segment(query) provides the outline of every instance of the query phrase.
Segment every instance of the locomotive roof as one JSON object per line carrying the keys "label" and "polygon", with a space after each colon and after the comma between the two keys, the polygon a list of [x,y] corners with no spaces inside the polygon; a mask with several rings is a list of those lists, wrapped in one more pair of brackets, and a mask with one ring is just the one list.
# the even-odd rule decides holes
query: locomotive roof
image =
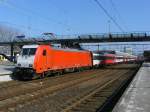
{"label": "locomotive roof", "polygon": [[[83,51],[84,52],[89,50],[82,50],[78,49],[66,48],[61,48],[53,46],[50,46],[54,49],[57,50],[70,51],[74,51],[79,52]],[[24,45],[23,48],[36,48],[40,45],[35,45],[37,44],[33,45]]]}
{"label": "locomotive roof", "polygon": [[36,48],[40,45],[24,45],[23,48]]}
{"label": "locomotive roof", "polygon": [[76,49],[68,48],[64,48],[52,47],[53,49],[66,51],[74,51],[79,52],[83,51],[84,52],[88,50],[85,50]]}

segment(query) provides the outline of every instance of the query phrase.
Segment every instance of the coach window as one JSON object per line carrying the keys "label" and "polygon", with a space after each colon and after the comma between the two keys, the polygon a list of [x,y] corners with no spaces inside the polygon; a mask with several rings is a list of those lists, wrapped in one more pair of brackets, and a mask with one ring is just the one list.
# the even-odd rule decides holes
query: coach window
{"label": "coach window", "polygon": [[43,50],[43,56],[46,56],[46,50]]}

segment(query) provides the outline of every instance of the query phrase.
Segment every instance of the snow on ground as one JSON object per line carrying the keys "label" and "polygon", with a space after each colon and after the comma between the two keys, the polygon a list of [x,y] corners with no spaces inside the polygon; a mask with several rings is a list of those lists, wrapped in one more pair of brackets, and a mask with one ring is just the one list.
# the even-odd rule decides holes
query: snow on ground
{"label": "snow on ground", "polygon": [[8,81],[12,80],[10,76],[8,76],[12,73],[15,66],[13,65],[0,65],[0,82],[7,81]]}

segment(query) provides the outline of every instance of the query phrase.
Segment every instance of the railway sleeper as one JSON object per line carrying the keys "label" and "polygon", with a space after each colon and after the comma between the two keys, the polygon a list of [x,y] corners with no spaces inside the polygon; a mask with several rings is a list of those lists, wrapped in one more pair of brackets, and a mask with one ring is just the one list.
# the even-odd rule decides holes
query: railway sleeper
{"label": "railway sleeper", "polygon": [[[105,102],[107,98],[105,97],[100,97],[97,99],[88,99],[84,101],[80,104],[78,104],[75,108],[74,106],[71,110],[77,109],[78,111],[78,109],[83,110],[85,111],[83,112],[89,111],[87,110],[93,110],[93,111],[97,109],[99,106],[100,105],[101,105]],[[89,107],[93,107],[91,108],[89,109]]]}
{"label": "railway sleeper", "polygon": [[92,104],[92,107],[96,108],[97,107],[105,102],[106,98],[102,98],[104,99],[100,99],[93,102],[89,102],[85,103],[87,104],[83,103],[76,107],[83,107],[81,108],[91,107]]}
{"label": "railway sleeper", "polygon": [[[101,97],[101,92],[98,92],[91,96],[90,98],[94,98],[92,100],[94,101],[90,102],[92,101],[88,101],[88,99],[82,102],[81,102],[80,106],[79,103],[77,106],[73,107],[73,108],[77,107],[77,109],[79,104],[79,107],[85,108],[90,106],[91,105],[95,105],[98,109],[99,107],[99,106],[104,104],[105,100],[106,102],[107,100],[111,95],[112,93],[113,95],[113,93],[118,86],[117,87],[114,85],[118,84],[118,85],[123,81],[119,81],[119,82],[113,84],[108,87],[104,88],[103,91],[109,89],[110,93],[107,97],[107,94],[105,97]],[[113,92],[112,90],[113,87]]]}
{"label": "railway sleeper", "polygon": [[101,97],[107,97],[112,94],[112,91],[101,91],[100,94],[97,94]]}
{"label": "railway sleeper", "polygon": [[69,111],[70,112],[95,112],[95,109],[91,108],[85,108],[87,109],[83,108],[76,108]]}
{"label": "railway sleeper", "polygon": [[91,103],[85,104],[87,105],[81,104],[81,105],[71,109],[72,110],[76,109],[77,110],[78,110],[85,112],[89,112],[87,111],[91,112],[95,112],[96,110],[97,108],[98,110],[99,105],[102,105],[105,101],[101,102],[99,102]]}

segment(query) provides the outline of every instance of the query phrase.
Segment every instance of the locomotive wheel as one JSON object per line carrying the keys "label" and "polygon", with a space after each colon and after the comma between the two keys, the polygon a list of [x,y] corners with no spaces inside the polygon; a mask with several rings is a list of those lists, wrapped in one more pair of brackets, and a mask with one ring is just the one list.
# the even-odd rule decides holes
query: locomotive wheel
{"label": "locomotive wheel", "polygon": [[35,73],[34,74],[32,78],[34,80],[40,78],[40,76]]}
{"label": "locomotive wheel", "polygon": [[57,76],[63,75],[63,70],[59,70],[61,71],[58,71],[57,75],[59,75]]}
{"label": "locomotive wheel", "polygon": [[45,77],[45,73],[42,73],[40,76],[41,80],[42,79]]}

